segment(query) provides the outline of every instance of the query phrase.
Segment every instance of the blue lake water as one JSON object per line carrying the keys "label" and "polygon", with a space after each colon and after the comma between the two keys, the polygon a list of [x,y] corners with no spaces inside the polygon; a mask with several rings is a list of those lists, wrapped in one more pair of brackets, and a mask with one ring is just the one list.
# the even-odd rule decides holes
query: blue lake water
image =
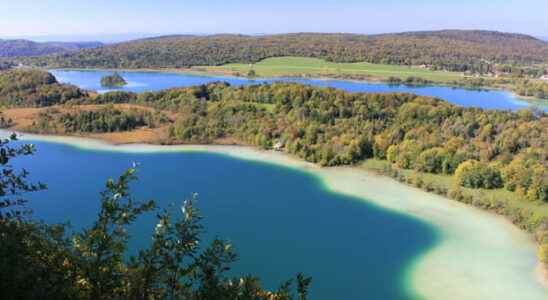
{"label": "blue lake water", "polygon": [[[35,141],[38,151],[37,156],[18,159],[15,166],[28,168],[34,178],[48,184],[48,190],[31,196],[31,204],[36,216],[48,222],[71,222],[76,229],[91,225],[99,208],[98,194],[103,189],[106,178],[118,175],[135,161],[140,162],[139,180],[132,188],[138,199],[155,199],[162,208],[172,203],[179,205],[184,198],[195,192],[199,193],[198,206],[204,216],[207,230],[206,241],[216,236],[230,240],[241,257],[234,270],[234,274],[251,273],[259,275],[267,288],[275,289],[282,282],[301,271],[313,277],[310,299],[381,299],[385,300],[414,299],[409,290],[408,272],[414,260],[436,244],[439,234],[433,227],[413,218],[384,210],[361,200],[328,191],[320,180],[314,176],[297,170],[270,164],[240,160],[225,155],[197,152],[165,153],[128,153],[81,149],[63,144]],[[151,214],[137,222],[132,229],[131,247],[133,251],[148,244],[156,221]]]}
{"label": "blue lake water", "polygon": [[[415,87],[402,85],[391,85],[379,83],[373,83],[338,80],[328,80],[293,78],[259,79],[254,80],[242,78],[215,76],[203,76],[175,73],[153,72],[119,72],[127,81],[129,85],[116,90],[121,90],[137,92],[154,91],[171,88],[193,86],[218,81],[225,81],[233,85],[244,85],[264,83],[270,83],[276,81],[288,81],[324,87],[331,87],[345,90],[351,92],[377,92],[381,93],[396,92],[414,93],[418,95],[438,97],[452,103],[467,107],[477,107],[487,109],[518,110],[532,106],[531,102],[521,100],[509,92],[498,90],[477,90],[439,86],[419,86]],[[52,74],[61,82],[73,84],[82,88],[102,92],[113,91],[100,86],[101,77],[112,74],[108,71],[93,71],[51,70]],[[548,101],[536,101],[534,105],[543,110],[548,111]]]}

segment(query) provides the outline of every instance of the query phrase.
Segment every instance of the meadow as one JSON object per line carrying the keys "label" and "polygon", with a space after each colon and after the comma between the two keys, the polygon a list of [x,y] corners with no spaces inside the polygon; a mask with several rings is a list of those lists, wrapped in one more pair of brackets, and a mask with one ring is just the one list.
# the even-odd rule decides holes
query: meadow
{"label": "meadow", "polygon": [[409,77],[419,77],[428,80],[438,82],[445,82],[462,79],[464,74],[458,72],[434,71],[424,68],[414,66],[410,67],[406,66],[378,64],[364,63],[339,63],[329,62],[322,59],[298,57],[277,57],[263,60],[255,64],[228,64],[220,66],[207,66],[197,67],[194,69],[218,72],[238,73],[244,76],[253,70],[258,77],[275,77],[292,76],[315,77],[332,77],[357,76],[380,80],[385,80],[390,77],[394,77],[405,79]]}

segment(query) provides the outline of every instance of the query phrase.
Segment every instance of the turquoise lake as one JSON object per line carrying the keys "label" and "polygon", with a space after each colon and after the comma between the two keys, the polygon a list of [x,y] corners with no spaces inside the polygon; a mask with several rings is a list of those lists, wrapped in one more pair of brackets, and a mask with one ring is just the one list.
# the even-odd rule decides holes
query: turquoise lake
{"label": "turquoise lake", "polygon": [[[418,95],[438,97],[454,104],[467,107],[477,107],[487,109],[518,110],[532,106],[531,102],[524,101],[516,97],[510,92],[498,90],[478,90],[437,86],[419,86],[415,87],[402,85],[391,85],[379,83],[373,83],[338,80],[328,80],[293,78],[257,79],[253,80],[243,78],[212,76],[201,76],[175,73],[153,72],[119,72],[127,81],[129,85],[117,90],[122,90],[135,92],[156,91],[169,88],[193,86],[218,81],[224,81],[236,86],[243,85],[266,83],[277,81],[287,81],[324,87],[331,87],[345,90],[351,92],[376,92],[380,93],[397,92],[413,93]],[[113,74],[108,71],[94,71],[53,70],[49,71],[61,82],[73,84],[85,89],[103,92],[113,91],[101,87],[100,82],[102,76]],[[548,101],[539,101],[534,105],[543,110],[548,111]]]}
{"label": "turquoise lake", "polygon": [[[207,229],[206,241],[218,236],[230,240],[241,257],[232,274],[244,274],[248,272],[258,275],[267,288],[276,289],[280,283],[301,271],[313,278],[310,299],[413,299],[408,278],[413,262],[439,242],[439,234],[435,228],[414,218],[382,209],[361,200],[328,191],[321,180],[306,172],[271,164],[243,160],[224,155],[201,152],[147,153],[132,153],[86,150],[63,144],[40,141],[32,141],[37,147],[38,152],[35,156],[18,159],[15,166],[28,168],[34,178],[48,184],[48,190],[30,196],[35,216],[49,222],[70,222],[75,229],[91,225],[99,208],[98,194],[103,189],[105,180],[118,175],[135,161],[140,163],[139,174],[140,179],[133,187],[134,195],[143,200],[155,199],[162,208],[172,203],[179,205],[188,196],[195,192],[199,194],[198,206],[205,218],[204,223]],[[157,221],[152,214],[139,221],[132,229],[131,249],[135,251],[150,242],[150,235]]]}

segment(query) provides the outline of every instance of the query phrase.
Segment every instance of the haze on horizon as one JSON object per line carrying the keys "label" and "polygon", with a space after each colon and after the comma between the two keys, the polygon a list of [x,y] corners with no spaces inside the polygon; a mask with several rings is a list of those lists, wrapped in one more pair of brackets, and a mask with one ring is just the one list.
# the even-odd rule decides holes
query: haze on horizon
{"label": "haze on horizon", "polygon": [[41,36],[59,40],[79,39],[84,40],[96,39],[111,40],[135,37],[181,33],[207,34],[220,33],[262,34],[296,32],[347,32],[368,34],[406,31],[452,29],[479,29],[523,33],[541,37],[548,36],[546,17],[548,10],[548,0],[536,0],[509,1],[505,0],[437,0],[302,0],[298,1],[280,0],[267,3],[249,0],[176,1],[172,0],[158,0],[153,2],[144,0],[94,1],[44,0],[39,2],[28,0],[0,0],[0,38],[30,37],[39,40]]}

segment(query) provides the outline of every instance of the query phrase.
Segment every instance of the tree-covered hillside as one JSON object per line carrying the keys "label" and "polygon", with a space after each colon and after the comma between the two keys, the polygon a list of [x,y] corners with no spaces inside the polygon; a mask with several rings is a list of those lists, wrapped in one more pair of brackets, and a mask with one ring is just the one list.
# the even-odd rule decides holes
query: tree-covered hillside
{"label": "tree-covered hillside", "polygon": [[0,107],[29,107],[46,106],[63,103],[69,100],[87,96],[87,93],[74,86],[58,83],[55,77],[47,72],[35,70],[12,70],[0,72]]}
{"label": "tree-covered hillside", "polygon": [[46,42],[42,43],[19,39],[17,40],[0,40],[0,57],[36,56],[46,55],[66,52],[99,47],[103,44],[99,42]]}
{"label": "tree-covered hillside", "polygon": [[254,63],[266,58],[284,56],[296,56],[322,58],[336,62],[363,62],[406,65],[426,65],[432,68],[455,71],[488,72],[494,63],[506,64],[529,65],[548,63],[548,43],[530,36],[486,31],[469,31],[447,30],[449,31],[419,32],[375,35],[302,33],[292,34],[257,36],[233,35],[192,36],[168,36],[134,41],[71,53],[58,55],[26,62],[37,64],[62,67],[144,68],[173,68],[203,65],[220,65],[230,63]]}

